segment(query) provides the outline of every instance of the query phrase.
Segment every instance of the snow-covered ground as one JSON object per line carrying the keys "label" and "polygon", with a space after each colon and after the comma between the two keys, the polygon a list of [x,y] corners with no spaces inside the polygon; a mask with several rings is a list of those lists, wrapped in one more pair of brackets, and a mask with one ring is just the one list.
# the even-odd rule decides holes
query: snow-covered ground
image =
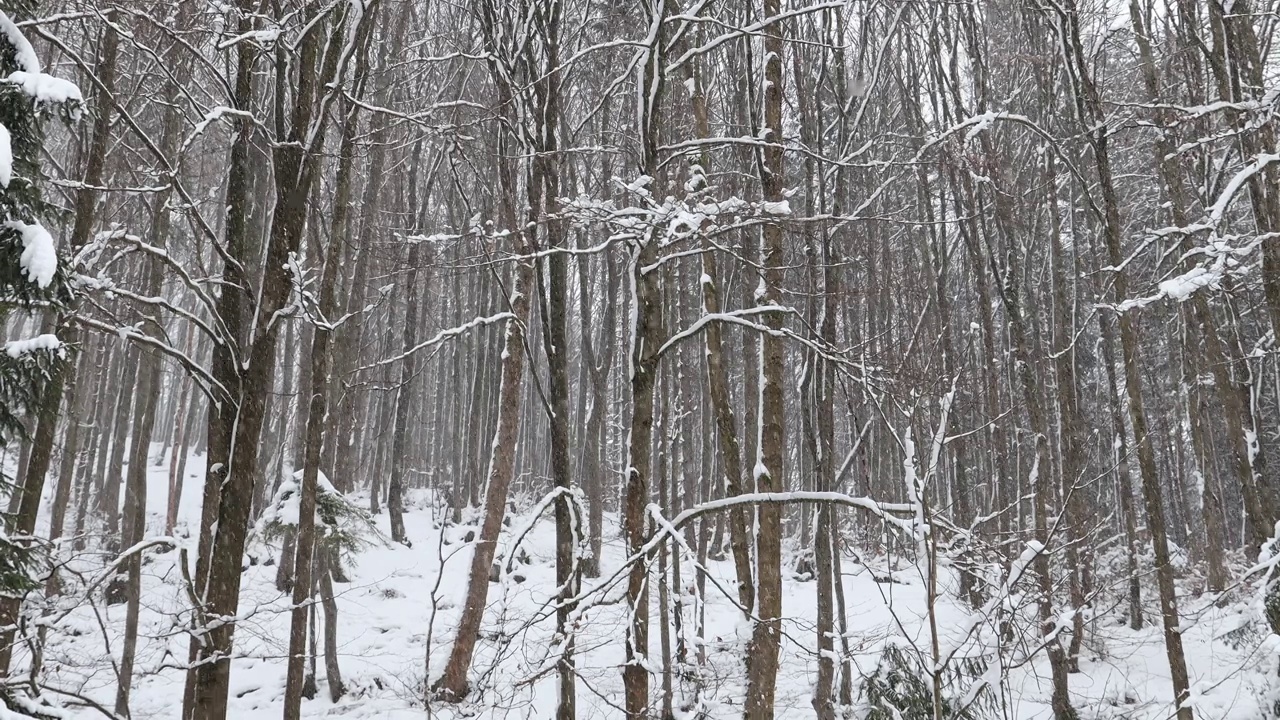
{"label": "snow-covered ground", "polygon": [[[424,495],[412,495],[406,523],[412,548],[387,543],[365,550],[349,573],[351,582],[337,585],[341,668],[349,693],[335,705],[327,699],[323,662],[319,662],[319,695],[302,706],[304,717],[417,718],[429,716],[420,699],[424,672],[439,673],[444,664],[465,593],[470,550],[462,540],[468,526],[443,527]],[[430,717],[547,718],[554,706],[555,678],[546,670],[553,620],[546,616],[548,594],[554,585],[554,530],[549,519],[537,523],[524,546],[531,562],[518,570],[525,580],[492,584],[472,677],[478,692],[463,706],[434,704]],[[1169,718],[1171,687],[1158,627],[1131,632],[1117,614],[1101,613],[1093,624],[1080,673],[1071,675],[1072,698],[1083,718]],[[288,601],[275,590],[273,552],[257,543],[245,574],[228,717],[243,720],[278,719],[281,710],[288,628]],[[185,604],[176,550],[146,555],[140,651],[131,707],[133,720],[175,718],[181,701],[188,643],[178,612]],[[1261,716],[1253,689],[1269,660],[1257,652],[1258,638],[1247,639],[1237,650],[1221,636],[1240,624],[1240,604],[1217,610],[1206,598],[1187,598],[1184,632],[1199,719],[1248,720]],[[878,583],[869,569],[846,556],[844,586],[848,607],[849,637],[859,672],[872,672],[884,642],[909,637],[927,646],[923,584],[911,565],[893,576],[901,582]],[[45,662],[49,683],[112,704],[117,682],[110,654],[118,656],[125,606],[105,607],[99,598],[74,610],[51,631]],[[578,637],[579,719],[622,717],[620,671],[625,623],[621,602],[595,608],[583,619]],[[737,716],[743,692],[741,658],[748,630],[735,606],[708,586],[703,700],[712,719]],[[788,577],[785,582],[785,644],[778,686],[777,717],[813,718],[815,584]],[[1049,718],[1047,665],[1040,659],[1011,671],[1004,698],[1014,720]],[[202,458],[191,458],[177,535],[191,548],[198,519]],[[148,534],[162,534],[168,464],[151,468]],[[615,517],[608,515],[602,579],[622,562]],[[943,639],[965,625],[966,610],[945,598],[938,610]],[[734,576],[731,561],[711,562],[710,572],[727,583]],[[692,700],[690,683],[677,690],[676,703]],[[658,657],[659,628],[651,628],[652,654]],[[882,576],[884,561],[867,560]],[[658,695],[662,682],[655,676],[650,687]],[[385,533],[386,514],[377,519]],[[608,596],[620,597],[620,584]]]}

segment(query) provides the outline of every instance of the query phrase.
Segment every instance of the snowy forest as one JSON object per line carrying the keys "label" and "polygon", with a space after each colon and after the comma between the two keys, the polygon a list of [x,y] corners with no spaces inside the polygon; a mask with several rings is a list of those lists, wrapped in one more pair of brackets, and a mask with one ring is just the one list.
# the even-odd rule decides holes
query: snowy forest
{"label": "snowy forest", "polygon": [[0,0],[0,720],[596,719],[643,720],[1274,720],[1280,718],[1280,35],[1277,0]]}

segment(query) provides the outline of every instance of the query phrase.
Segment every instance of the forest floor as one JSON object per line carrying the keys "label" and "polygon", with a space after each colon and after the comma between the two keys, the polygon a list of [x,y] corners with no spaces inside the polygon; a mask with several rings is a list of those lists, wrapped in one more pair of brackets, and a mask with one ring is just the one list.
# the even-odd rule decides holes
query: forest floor
{"label": "forest floor", "polygon": [[[334,704],[328,698],[323,659],[319,662],[319,695],[302,706],[308,718],[552,718],[556,681],[547,656],[555,618],[547,618],[547,600],[554,586],[554,527],[548,518],[537,522],[523,546],[530,560],[500,583],[493,583],[471,680],[478,690],[466,705],[422,707],[420,687],[428,668],[434,679],[445,663],[466,588],[470,549],[462,540],[468,526],[441,527],[439,512],[412,495],[406,522],[411,547],[381,543],[362,552],[349,571],[351,582],[337,585],[339,652],[347,695]],[[1072,698],[1083,718],[1165,719],[1171,715],[1171,688],[1159,627],[1130,631],[1118,611],[1095,616],[1079,673],[1071,675]],[[281,713],[290,602],[274,589],[274,548],[255,543],[244,578],[228,716],[237,720],[275,720]],[[132,700],[132,720],[175,719],[181,702],[188,643],[178,612],[186,604],[176,550],[146,555],[139,659]],[[1242,603],[1216,610],[1208,597],[1186,598],[1183,624],[1197,711],[1200,719],[1251,720],[1261,716],[1254,687],[1264,669],[1256,638],[1237,651],[1222,636],[1241,624]],[[884,583],[885,559],[867,560],[874,572],[848,554],[844,560],[849,642],[856,655],[855,676],[874,671],[884,643],[910,640],[928,647],[923,582],[910,563]],[[49,684],[92,697],[110,707],[117,683],[112,652],[118,657],[126,606],[99,603],[84,603],[51,630],[45,661]],[[625,621],[622,603],[598,606],[586,615],[577,634],[579,719],[619,718]],[[702,699],[711,718],[738,717],[743,690],[741,659],[749,630],[734,605],[708,584]],[[811,695],[815,675],[815,583],[787,576],[784,589],[785,639],[777,700],[778,718],[812,718]],[[1009,672],[1005,701],[1010,720],[1049,718],[1047,666],[1042,657]],[[197,457],[190,462],[178,534],[184,544],[194,546],[203,461]],[[148,502],[150,536],[162,534],[168,467],[153,467]],[[938,622],[944,641],[965,626],[967,611],[949,595],[938,604]],[[615,516],[607,516],[602,581],[620,566],[622,555]],[[710,562],[712,575],[728,583],[734,575],[731,561]],[[692,700],[692,683],[677,683],[675,706]],[[659,664],[660,632],[656,624],[651,631],[653,664]],[[650,684],[657,698],[662,690],[660,674]],[[94,572],[88,560],[78,562],[88,578]],[[74,717],[102,717],[93,710],[81,710]],[[616,601],[623,589],[619,584],[607,596]],[[386,513],[376,519],[386,533]]]}

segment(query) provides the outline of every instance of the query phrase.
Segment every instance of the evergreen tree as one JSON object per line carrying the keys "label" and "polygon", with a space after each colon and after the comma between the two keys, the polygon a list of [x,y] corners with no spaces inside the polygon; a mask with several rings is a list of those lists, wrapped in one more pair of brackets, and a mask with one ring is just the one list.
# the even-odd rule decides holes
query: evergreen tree
{"label": "evergreen tree", "polygon": [[[68,307],[72,296],[70,277],[59,257],[52,237],[39,221],[52,211],[41,196],[39,156],[43,142],[42,122],[54,113],[69,121],[80,111],[81,95],[74,85],[43,73],[33,47],[12,19],[32,16],[33,1],[0,3],[0,125],[0,321],[8,320],[13,313],[57,313]],[[50,380],[68,361],[69,351],[54,334],[46,334],[6,342],[0,356],[0,444],[24,435],[23,419],[40,405]],[[0,594],[13,596],[38,586],[32,575],[38,559],[26,539],[0,535]]]}
{"label": "evergreen tree", "polygon": [[[42,122],[53,113],[68,121],[80,113],[81,94],[74,84],[43,73],[35,50],[14,21],[34,16],[34,0],[0,2],[0,119],[0,323],[8,320],[13,313],[41,313],[51,320],[69,307],[72,297],[71,277],[59,259],[53,238],[39,221],[53,210],[41,198],[39,157],[43,143]],[[0,444],[24,435],[23,419],[62,388],[53,379],[68,363],[69,349],[52,333],[6,342],[0,356]],[[0,597],[17,598],[41,585],[35,575],[43,563],[40,548],[28,537],[0,532]],[[23,711],[18,717],[48,718],[39,704],[7,690],[0,691],[0,706]]]}
{"label": "evergreen tree", "polygon": [[[0,87],[0,321],[8,320],[12,313],[59,312],[71,301],[71,285],[64,263],[59,262],[52,238],[39,221],[52,211],[41,196],[39,156],[43,142],[42,121],[53,113],[69,119],[79,112],[80,95],[73,84],[44,74],[32,47],[12,18],[31,17],[35,4],[29,0],[0,3]],[[51,376],[68,357],[67,349],[51,334],[7,342],[0,356],[0,444],[23,434],[22,419],[39,405],[43,390]]]}

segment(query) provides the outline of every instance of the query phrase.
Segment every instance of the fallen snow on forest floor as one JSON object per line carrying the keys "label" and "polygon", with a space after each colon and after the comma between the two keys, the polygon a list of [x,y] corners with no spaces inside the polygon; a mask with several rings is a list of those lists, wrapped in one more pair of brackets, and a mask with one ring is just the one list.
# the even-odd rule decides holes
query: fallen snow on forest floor
{"label": "fallen snow on forest floor", "polygon": [[[553,718],[556,682],[547,662],[555,616],[548,617],[548,596],[554,586],[554,527],[548,518],[537,523],[523,546],[530,560],[502,583],[492,583],[472,674],[473,696],[462,706],[436,704],[425,710],[420,699],[424,673],[436,676],[443,667],[462,606],[470,558],[466,525],[445,526],[425,494],[411,494],[406,524],[412,548],[388,543],[365,550],[349,572],[351,582],[337,585],[340,659],[348,694],[335,704],[328,700],[323,661],[319,662],[319,694],[302,705],[307,718]],[[1170,681],[1159,627],[1130,631],[1117,609],[1095,617],[1079,673],[1071,675],[1072,699],[1084,718],[1165,719],[1172,714]],[[230,719],[273,720],[281,715],[290,603],[274,589],[274,552],[257,543],[247,557],[231,684]],[[1184,633],[1198,717],[1203,720],[1252,720],[1260,716],[1255,686],[1270,660],[1258,652],[1259,637],[1233,644],[1222,638],[1241,623],[1241,603],[1217,610],[1207,597],[1185,597]],[[176,549],[146,555],[139,655],[132,702],[132,720],[174,719],[181,704],[188,643],[179,612],[186,604]],[[906,636],[926,647],[925,596],[918,572],[908,563],[884,583],[885,559],[866,559],[874,573],[849,554],[844,559],[849,641],[855,653],[856,672],[872,672],[885,642]],[[117,682],[112,655],[117,662],[126,606],[104,606],[100,597],[72,612],[51,631],[44,661],[49,684],[113,704]],[[582,621],[577,638],[579,719],[620,718],[624,625],[623,603],[617,602],[592,609]],[[701,670],[708,718],[739,716],[744,687],[741,660],[749,630],[733,602],[717,593],[709,582],[706,612],[706,661]],[[816,675],[815,584],[787,576],[784,587],[785,636],[777,699],[778,718],[812,718],[811,694]],[[1013,720],[1048,719],[1048,664],[1041,657],[1011,672],[1004,698]],[[177,534],[193,559],[203,458],[191,458]],[[168,463],[150,468],[148,535],[162,535]],[[624,559],[615,516],[607,515],[602,578],[608,578]],[[964,626],[966,611],[948,596],[937,609],[942,636]],[[731,588],[732,562],[711,561],[710,573]],[[651,627],[652,663],[659,662],[660,629]],[[92,561],[83,556],[73,565],[90,577]],[[693,699],[686,683],[675,704]],[[658,698],[662,678],[654,676],[650,689]],[[650,593],[656,619],[658,592]],[[621,598],[620,584],[607,597]],[[76,717],[101,716],[84,709]],[[387,532],[386,513],[377,522]]]}

